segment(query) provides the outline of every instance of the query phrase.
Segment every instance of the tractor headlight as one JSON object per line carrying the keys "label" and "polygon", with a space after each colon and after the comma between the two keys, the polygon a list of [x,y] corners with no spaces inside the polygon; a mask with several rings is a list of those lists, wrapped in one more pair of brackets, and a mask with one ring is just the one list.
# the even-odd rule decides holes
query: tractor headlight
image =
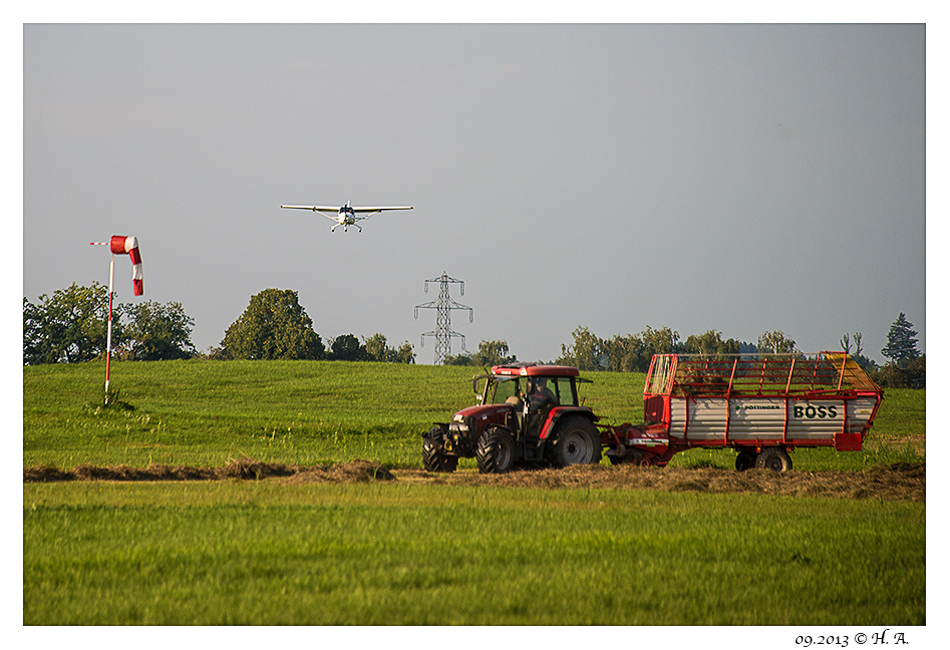
{"label": "tractor headlight", "polygon": [[460,414],[456,414],[449,426],[450,435],[456,440],[466,437],[471,428],[469,419]]}

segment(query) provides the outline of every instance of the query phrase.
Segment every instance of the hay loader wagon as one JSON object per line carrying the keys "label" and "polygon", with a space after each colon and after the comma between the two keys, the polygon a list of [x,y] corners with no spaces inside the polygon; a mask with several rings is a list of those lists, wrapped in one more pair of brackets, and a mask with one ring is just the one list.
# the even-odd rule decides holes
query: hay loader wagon
{"label": "hay loader wagon", "polygon": [[800,447],[832,447],[839,451],[860,451],[883,397],[883,392],[845,352],[823,352],[819,354],[707,356],[679,354],[654,355],[646,378],[643,392],[644,424],[598,425],[607,458],[614,463],[665,466],[674,454],[696,447],[737,449],[736,467],[739,471],[755,467],[784,471],[793,468],[788,452]]}

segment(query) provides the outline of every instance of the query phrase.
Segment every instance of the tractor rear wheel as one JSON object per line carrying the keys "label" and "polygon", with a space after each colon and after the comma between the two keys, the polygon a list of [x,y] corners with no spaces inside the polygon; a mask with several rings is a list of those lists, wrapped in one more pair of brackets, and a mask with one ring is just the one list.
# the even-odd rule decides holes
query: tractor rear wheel
{"label": "tractor rear wheel", "polygon": [[755,460],[755,467],[762,469],[770,469],[776,472],[784,472],[792,469],[792,463],[791,459],[784,449],[777,447],[769,447],[760,452]]}
{"label": "tractor rear wheel", "polygon": [[552,451],[552,459],[555,465],[559,467],[581,464],[599,464],[601,458],[602,448],[600,437],[594,425],[586,418],[579,416],[569,416],[559,423],[556,430],[557,434]]}
{"label": "tractor rear wheel", "polygon": [[457,457],[447,455],[443,449],[443,432],[441,427],[433,427],[423,438],[423,461],[424,469],[429,472],[444,473],[450,473],[456,470],[458,461]]}
{"label": "tractor rear wheel", "polygon": [[499,427],[491,427],[485,430],[478,440],[476,450],[476,457],[478,469],[482,473],[506,473],[512,469],[517,453],[514,440],[508,431]]}

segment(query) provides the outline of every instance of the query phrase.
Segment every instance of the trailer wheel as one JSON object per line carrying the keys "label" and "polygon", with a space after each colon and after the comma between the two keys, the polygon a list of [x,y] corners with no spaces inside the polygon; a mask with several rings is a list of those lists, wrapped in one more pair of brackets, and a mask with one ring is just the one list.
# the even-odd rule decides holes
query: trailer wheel
{"label": "trailer wheel", "polygon": [[588,419],[578,416],[571,416],[564,419],[557,427],[557,435],[552,452],[554,464],[560,467],[579,464],[599,464],[602,452],[600,438],[595,427]]}
{"label": "trailer wheel", "polygon": [[423,438],[423,461],[424,469],[429,472],[442,473],[450,473],[455,471],[457,467],[458,458],[444,453],[443,448],[443,432],[441,427],[433,427]]}
{"label": "trailer wheel", "polygon": [[490,427],[479,437],[476,449],[476,457],[478,469],[482,473],[506,473],[512,469],[516,456],[516,450],[514,440],[509,432],[499,427]]}
{"label": "trailer wheel", "polygon": [[771,447],[763,450],[755,459],[755,468],[770,469],[776,472],[784,472],[792,469],[792,462],[790,457],[783,449],[776,447]]}
{"label": "trailer wheel", "polygon": [[752,451],[743,450],[738,453],[735,463],[736,470],[740,472],[748,470],[755,466],[756,458],[756,454]]}

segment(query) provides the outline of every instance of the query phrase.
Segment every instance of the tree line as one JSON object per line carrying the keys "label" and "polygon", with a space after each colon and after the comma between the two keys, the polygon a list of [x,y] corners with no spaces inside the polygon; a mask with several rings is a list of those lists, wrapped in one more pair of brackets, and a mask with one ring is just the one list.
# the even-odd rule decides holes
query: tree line
{"label": "tree line", "polygon": [[[126,360],[185,359],[199,357],[222,360],[239,359],[302,359],[415,363],[415,354],[408,340],[393,348],[381,332],[361,340],[352,334],[342,334],[324,343],[293,290],[267,289],[251,297],[248,307],[227,329],[219,346],[199,354],[190,340],[195,321],[185,313],[180,303],[146,301],[136,304],[113,304],[112,346],[114,358]],[[637,334],[618,334],[608,339],[597,336],[581,325],[572,332],[572,345],[561,345],[561,353],[553,363],[574,366],[586,371],[646,372],[654,354],[682,353],[712,355],[798,352],[795,341],[780,330],[765,331],[754,344],[725,337],[715,329],[681,340],[679,333],[668,327],[648,328]],[[41,295],[37,304],[23,300],[24,365],[89,361],[103,356],[107,345],[108,290],[95,281],[89,288],[74,284],[51,295]],[[890,360],[881,366],[863,355],[862,333],[844,334],[840,341],[841,349],[850,354],[881,387],[920,388],[925,387],[925,356],[918,351],[917,332],[902,312],[889,329],[887,343],[880,353]],[[463,352],[445,357],[444,365],[493,366],[517,361],[505,340],[481,341],[477,352]]]}
{"label": "tree line", "polygon": [[619,372],[647,372],[654,354],[697,354],[713,356],[756,353],[760,351],[772,353],[792,353],[796,351],[796,343],[780,330],[765,332],[759,338],[757,344],[746,343],[733,338],[724,339],[721,331],[711,329],[700,335],[689,335],[683,342],[678,332],[668,327],[653,328],[649,327],[637,334],[617,335],[607,340],[593,334],[585,327],[579,327],[572,332],[573,344],[569,346],[561,344],[561,353],[556,362],[575,366],[583,370],[605,370]]}
{"label": "tree line", "polygon": [[[331,339],[325,345],[293,290],[267,289],[251,297],[248,307],[228,328],[220,345],[204,353],[197,352],[191,340],[194,322],[177,302],[162,304],[150,300],[134,304],[113,303],[112,318],[112,344],[113,358],[124,360],[159,360],[205,358],[222,360],[239,359],[303,359],[415,363],[415,354],[408,341],[395,348],[389,346],[385,336],[379,332],[361,341],[352,334],[344,334]],[[23,365],[84,362],[102,357],[106,353],[109,304],[107,287],[97,282],[88,287],[73,284],[68,288],[55,291],[52,296],[41,295],[35,304],[23,297]]]}
{"label": "tree line", "polygon": [[208,357],[219,359],[290,359],[368,361],[411,364],[416,360],[411,344],[405,341],[397,348],[390,347],[385,336],[377,333],[361,342],[352,334],[344,334],[329,340],[327,346],[314,330],[312,321],[298,301],[297,292],[290,290],[267,289],[251,297],[249,305],[243,314],[229,326],[219,348],[213,350]]}
{"label": "tree line", "polygon": [[[25,365],[81,362],[93,360],[104,354],[107,348],[109,303],[107,287],[95,282],[87,288],[74,283],[68,288],[55,291],[52,296],[41,295],[36,305],[23,297],[23,359]],[[196,353],[190,338],[194,322],[184,311],[180,303],[170,302],[163,305],[153,301],[145,301],[138,304],[113,304],[112,346],[114,358],[127,360],[191,359]]]}
{"label": "tree line", "polygon": [[[580,326],[572,332],[573,342],[571,346],[561,345],[561,354],[552,362],[561,365],[569,365],[588,371],[646,372],[654,354],[689,353],[712,355],[750,353],[761,349],[773,352],[793,352],[796,344],[780,331],[767,332],[760,337],[758,346],[740,342],[734,339],[723,339],[721,332],[712,330],[700,335],[690,335],[684,342],[680,341],[679,334],[668,327],[655,329],[648,327],[645,331],[635,335],[616,335],[610,339],[603,339],[591,333],[587,327]],[[515,355],[510,355],[507,340],[480,341],[478,352],[464,352],[444,358],[444,365],[490,366],[518,361]]]}
{"label": "tree line", "polygon": [[[610,339],[599,338],[584,327],[579,327],[572,333],[573,345],[562,345],[561,355],[554,363],[577,366],[581,370],[603,370],[621,372],[647,372],[653,354],[697,354],[715,357],[730,354],[749,354],[768,353],[791,354],[800,353],[796,346],[796,342],[780,330],[768,331],[759,336],[756,344],[742,342],[732,338],[724,339],[721,332],[713,329],[699,335],[692,335],[681,341],[678,333],[668,327],[654,329],[650,327],[636,335],[616,335]],[[863,354],[862,333],[844,334],[840,342],[841,347],[882,387],[903,388],[925,388],[925,356],[918,351],[917,331],[901,312],[888,331],[887,343],[880,353],[890,361],[881,366]]]}
{"label": "tree line", "polygon": [[[552,363],[574,366],[583,371],[647,372],[654,354],[695,354],[713,357],[725,355],[769,353],[774,354],[800,354],[796,342],[780,330],[765,331],[754,344],[724,337],[721,331],[713,330],[681,340],[679,333],[668,327],[649,328],[637,334],[616,335],[609,339],[597,337],[587,327],[579,326],[572,332],[573,344],[561,346],[561,354]],[[880,386],[895,388],[925,388],[925,358],[917,348],[917,333],[902,312],[888,331],[887,343],[880,353],[890,360],[881,366],[863,354],[863,334],[844,334],[839,344]],[[507,340],[481,341],[477,352],[465,352],[444,358],[445,365],[493,366],[517,361],[516,356],[510,355]]]}

